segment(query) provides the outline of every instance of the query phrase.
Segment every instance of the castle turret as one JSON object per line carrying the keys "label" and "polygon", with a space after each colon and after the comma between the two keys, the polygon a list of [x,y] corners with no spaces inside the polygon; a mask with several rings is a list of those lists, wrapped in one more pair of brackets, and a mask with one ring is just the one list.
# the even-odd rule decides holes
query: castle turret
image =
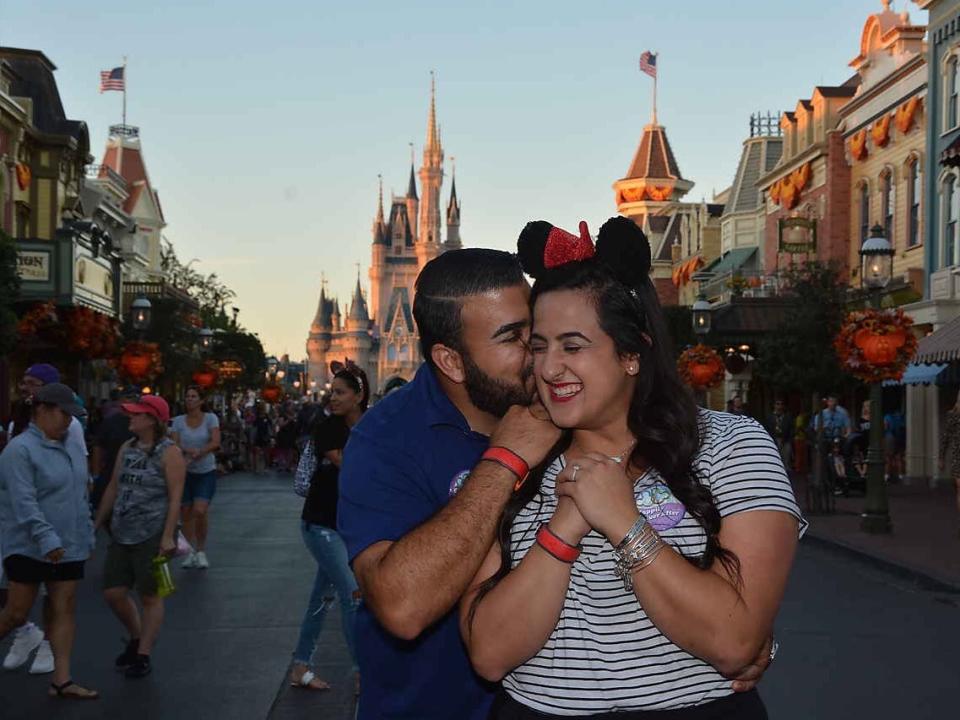
{"label": "castle turret", "polygon": [[369,324],[370,320],[365,300],[362,293],[359,276],[358,276],[354,294],[348,316],[345,325],[345,329],[349,332],[362,331],[366,332],[369,328]]}
{"label": "castle turret", "polygon": [[452,174],[451,187],[451,192],[446,214],[447,228],[446,240],[444,244],[446,249],[450,250],[454,249],[458,249],[462,247],[459,230],[460,224],[460,204],[457,197],[455,181],[455,167]]}
{"label": "castle turret", "polygon": [[414,237],[417,237],[419,206],[419,201],[413,160],[411,157],[411,162],[409,179],[406,198],[407,214],[410,220],[411,228]]}

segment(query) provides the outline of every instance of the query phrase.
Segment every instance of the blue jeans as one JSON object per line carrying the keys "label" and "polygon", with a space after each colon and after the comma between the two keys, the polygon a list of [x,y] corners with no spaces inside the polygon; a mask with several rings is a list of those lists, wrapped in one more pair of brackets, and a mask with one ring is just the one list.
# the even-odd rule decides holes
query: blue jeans
{"label": "blue jeans", "polygon": [[301,531],[304,542],[318,564],[317,572],[308,607],[302,622],[298,643],[293,658],[295,662],[309,665],[316,646],[317,639],[321,631],[328,604],[324,599],[334,589],[339,599],[343,632],[352,658],[354,671],[358,671],[354,629],[356,613],[359,603],[358,586],[348,563],[348,555],[344,542],[336,531],[327,527],[301,521]]}

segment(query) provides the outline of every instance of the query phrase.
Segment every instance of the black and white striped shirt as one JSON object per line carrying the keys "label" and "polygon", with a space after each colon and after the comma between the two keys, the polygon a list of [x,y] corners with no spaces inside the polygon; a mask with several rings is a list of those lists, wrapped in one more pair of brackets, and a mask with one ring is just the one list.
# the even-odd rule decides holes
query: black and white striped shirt
{"label": "black and white striped shirt", "polygon": [[[701,704],[731,694],[731,682],[704,661],[677,647],[655,627],[631,592],[614,573],[613,547],[602,535],[592,530],[582,541],[583,552],[574,564],[560,620],[542,651],[506,676],[502,685],[514,699],[538,711],[556,715],[577,715],[629,710],[677,708]],[[753,510],[775,510],[790,513],[800,520],[800,534],[806,529],[777,448],[766,431],[754,419],[701,409],[701,449],[694,461],[701,481],[709,485],[721,516]],[[637,482],[635,495],[639,509],[669,545],[687,558],[702,555],[706,545],[706,533],[672,494],[656,470],[648,470]],[[515,568],[533,545],[538,527],[552,517],[556,506],[555,479],[565,463],[562,458],[554,462],[545,474],[540,492],[518,514],[511,531],[512,564]]]}

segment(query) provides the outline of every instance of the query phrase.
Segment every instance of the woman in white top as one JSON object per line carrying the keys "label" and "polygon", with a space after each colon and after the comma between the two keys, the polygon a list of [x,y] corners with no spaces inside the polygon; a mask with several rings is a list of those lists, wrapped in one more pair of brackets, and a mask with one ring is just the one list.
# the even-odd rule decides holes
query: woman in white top
{"label": "woman in white top", "polygon": [[802,521],[777,449],[768,434],[751,418],[698,409],[677,376],[655,289],[649,277],[650,250],[643,232],[629,219],[615,217],[602,226],[595,249],[583,222],[579,238],[542,222],[529,224],[520,237],[519,252],[524,271],[534,278],[532,348],[537,389],[555,424],[569,431],[542,466],[534,469],[506,509],[499,538],[462,603],[462,629],[471,660],[483,678],[504,681],[490,716],[503,720],[544,716],[643,718],[662,716],[672,718],[766,718],[766,712],[757,692],[734,693],[729,681],[753,661],[770,635],[788,577]]}
{"label": "woman in white top", "polygon": [[183,530],[194,549],[182,563],[182,567],[204,569],[210,566],[205,552],[208,535],[209,517],[209,506],[215,493],[217,476],[215,452],[219,449],[221,440],[219,421],[215,414],[204,411],[202,393],[198,386],[189,386],[184,399],[187,412],[174,418],[172,425],[172,437],[182,451],[187,464],[186,478],[181,502]]}

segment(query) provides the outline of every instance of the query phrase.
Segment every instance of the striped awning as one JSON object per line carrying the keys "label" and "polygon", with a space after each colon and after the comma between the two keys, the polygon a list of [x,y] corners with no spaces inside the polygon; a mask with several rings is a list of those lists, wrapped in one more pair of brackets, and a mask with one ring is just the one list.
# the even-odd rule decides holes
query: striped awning
{"label": "striped awning", "polygon": [[913,359],[914,364],[931,364],[951,362],[960,359],[960,316],[919,341],[917,353]]}
{"label": "striped awning", "polygon": [[942,372],[950,366],[946,363],[940,364],[922,364],[912,363],[906,367],[902,378],[899,381],[893,380],[884,381],[883,386],[912,385],[921,385],[940,384],[937,382]]}

